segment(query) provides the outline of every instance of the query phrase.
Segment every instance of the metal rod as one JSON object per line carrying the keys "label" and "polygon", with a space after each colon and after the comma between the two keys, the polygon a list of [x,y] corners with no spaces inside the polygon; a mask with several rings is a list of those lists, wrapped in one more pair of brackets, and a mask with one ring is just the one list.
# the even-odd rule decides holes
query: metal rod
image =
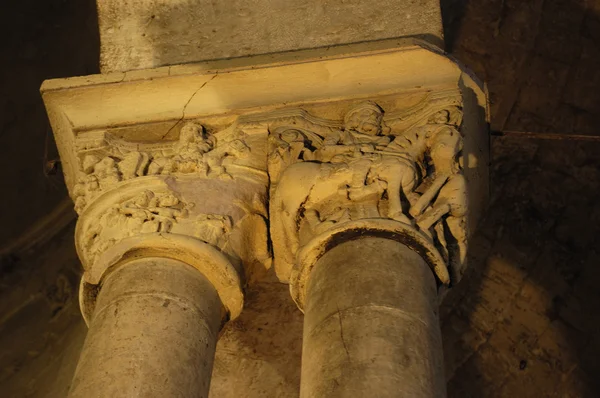
{"label": "metal rod", "polygon": [[600,142],[600,135],[587,135],[575,134],[553,133],[528,132],[512,131],[491,131],[491,136],[500,136],[516,138],[541,139],[554,140],[586,141]]}

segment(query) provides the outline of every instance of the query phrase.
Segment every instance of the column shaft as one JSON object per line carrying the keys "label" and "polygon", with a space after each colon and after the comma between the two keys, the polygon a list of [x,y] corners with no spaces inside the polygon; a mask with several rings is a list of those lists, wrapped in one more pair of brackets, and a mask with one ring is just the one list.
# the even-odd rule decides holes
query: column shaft
{"label": "column shaft", "polygon": [[435,279],[432,272],[420,255],[398,242],[381,238],[365,237],[360,239],[343,243],[330,250],[317,262],[308,282],[305,311],[301,388],[301,398],[337,397],[445,397],[445,381],[443,373],[442,346],[437,311],[437,299]]}
{"label": "column shaft", "polygon": [[221,323],[222,304],[216,291],[209,281],[197,270],[179,261],[165,258],[143,258],[121,265],[106,276],[100,289],[90,327],[69,393],[72,398],[117,397],[207,397],[209,388],[217,337]]}

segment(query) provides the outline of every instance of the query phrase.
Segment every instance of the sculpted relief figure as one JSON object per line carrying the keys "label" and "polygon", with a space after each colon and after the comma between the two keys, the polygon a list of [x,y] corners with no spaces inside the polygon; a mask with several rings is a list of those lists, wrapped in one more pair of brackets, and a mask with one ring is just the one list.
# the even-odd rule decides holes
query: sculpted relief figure
{"label": "sculpted relief figure", "polygon": [[384,110],[374,102],[366,101],[349,109],[338,129],[330,129],[324,135],[317,127],[308,131],[291,126],[287,129],[280,126],[270,136],[269,170],[272,181],[277,188],[272,194],[272,214],[281,214],[284,208],[287,213],[272,223],[291,244],[287,258],[291,263],[293,254],[311,239],[344,222],[366,219],[386,219],[393,220],[421,233],[438,246],[441,253],[447,258],[449,249],[459,252],[451,255],[463,261],[466,248],[465,216],[466,212],[466,188],[459,162],[462,146],[462,137],[460,132],[461,112],[459,106],[443,104],[428,108],[419,114],[404,116],[413,119],[408,128],[397,129],[396,125],[407,125],[407,120],[384,119]]}
{"label": "sculpted relief figure", "polygon": [[106,191],[120,182],[143,176],[180,174],[194,174],[200,177],[230,179],[231,177],[226,170],[226,165],[235,159],[247,156],[249,150],[243,140],[243,135],[228,137],[218,146],[216,136],[206,132],[202,125],[190,121],[183,126],[178,140],[170,143],[133,144],[116,140],[106,143],[98,150],[87,151],[81,155],[81,170],[79,179],[73,190],[76,211],[80,213],[101,191]]}
{"label": "sculpted relief figure", "polygon": [[[303,110],[286,110],[263,114],[239,121],[226,131],[211,134],[199,123],[189,122],[182,127],[177,141],[136,144],[106,135],[94,146],[81,151],[81,176],[73,191],[78,211],[82,212],[99,195],[136,178],[189,175],[212,181],[205,187],[220,190],[218,181],[232,181],[232,172],[248,169],[238,160],[251,159],[246,137],[249,131],[268,131],[267,165],[270,182],[270,215],[274,250],[284,253],[275,257],[288,264],[295,264],[295,254],[315,238],[361,220],[387,220],[431,243],[443,259],[459,269],[464,261],[466,249],[466,185],[459,161],[463,139],[460,130],[462,114],[459,102],[442,98],[429,101],[419,108],[387,113],[376,102],[366,101],[349,106],[339,120],[320,119]],[[121,204],[118,211],[112,209],[112,224],[127,224],[126,228],[137,233],[150,232],[168,232],[174,221],[184,216],[163,199],[157,207],[151,199],[141,198]],[[214,245],[220,247],[239,219],[209,208],[204,213],[211,216],[202,222],[203,229],[195,232]],[[96,246],[89,240],[88,248]],[[108,243],[114,237],[106,235]]]}
{"label": "sculpted relief figure", "polygon": [[127,237],[143,234],[158,232],[168,233],[178,221],[188,216],[188,206],[171,193],[155,193],[147,189],[122,202],[114,204],[83,232],[84,246],[88,258],[92,259],[92,264],[94,258],[116,242]]}
{"label": "sculpted relief figure", "polygon": [[[264,144],[260,144],[261,137],[251,137],[235,124],[212,133],[198,123],[191,121],[183,124],[177,140],[136,141],[131,138],[137,131],[122,130],[89,132],[78,137],[79,180],[71,192],[80,216],[76,233],[76,245],[86,271],[85,282],[88,290],[97,284],[101,275],[123,256],[140,250],[153,253],[162,251],[174,256],[192,256],[199,265],[211,263],[200,259],[209,252],[227,259],[227,272],[244,267],[244,275],[249,278],[270,267],[271,259],[267,238],[266,203],[268,181],[264,161]],[[232,283],[241,283],[238,274],[226,280]],[[252,144],[258,160],[249,158]],[[248,238],[248,230],[257,235]],[[266,141],[266,132],[262,132],[262,139]]]}

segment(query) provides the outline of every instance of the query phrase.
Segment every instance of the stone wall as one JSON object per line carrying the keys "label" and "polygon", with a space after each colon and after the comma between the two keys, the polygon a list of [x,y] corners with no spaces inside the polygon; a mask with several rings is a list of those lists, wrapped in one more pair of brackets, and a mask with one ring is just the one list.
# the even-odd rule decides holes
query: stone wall
{"label": "stone wall", "polygon": [[[442,309],[449,397],[497,397],[591,397],[599,394],[597,357],[599,353],[600,299],[596,287],[600,281],[600,259],[597,248],[600,241],[600,207],[597,202],[600,180],[600,141],[538,140],[504,137],[493,140],[492,203],[474,248],[475,267]],[[489,83],[494,129],[600,136],[600,123],[597,115],[600,109],[600,7],[599,1],[552,0],[524,2],[507,0],[470,2],[462,10],[454,8],[453,53]]]}
{"label": "stone wall", "polygon": [[379,0],[364,1],[360,0],[329,1],[247,0],[212,1],[206,0],[98,0],[98,13],[100,22],[101,54],[101,69],[103,73],[156,67],[160,66],[245,56],[401,37],[419,37],[439,46],[443,45],[439,0],[405,0],[401,1]]}

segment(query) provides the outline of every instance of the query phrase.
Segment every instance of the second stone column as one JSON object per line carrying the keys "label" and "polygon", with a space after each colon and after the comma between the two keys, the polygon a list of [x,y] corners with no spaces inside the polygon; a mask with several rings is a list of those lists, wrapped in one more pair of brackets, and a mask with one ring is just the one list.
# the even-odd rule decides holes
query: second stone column
{"label": "second stone column", "polygon": [[301,398],[332,397],[445,397],[441,337],[438,322],[436,285],[433,273],[421,257],[401,243],[383,238],[366,237],[338,245],[323,255],[316,264],[310,276],[307,286],[303,340]]}

